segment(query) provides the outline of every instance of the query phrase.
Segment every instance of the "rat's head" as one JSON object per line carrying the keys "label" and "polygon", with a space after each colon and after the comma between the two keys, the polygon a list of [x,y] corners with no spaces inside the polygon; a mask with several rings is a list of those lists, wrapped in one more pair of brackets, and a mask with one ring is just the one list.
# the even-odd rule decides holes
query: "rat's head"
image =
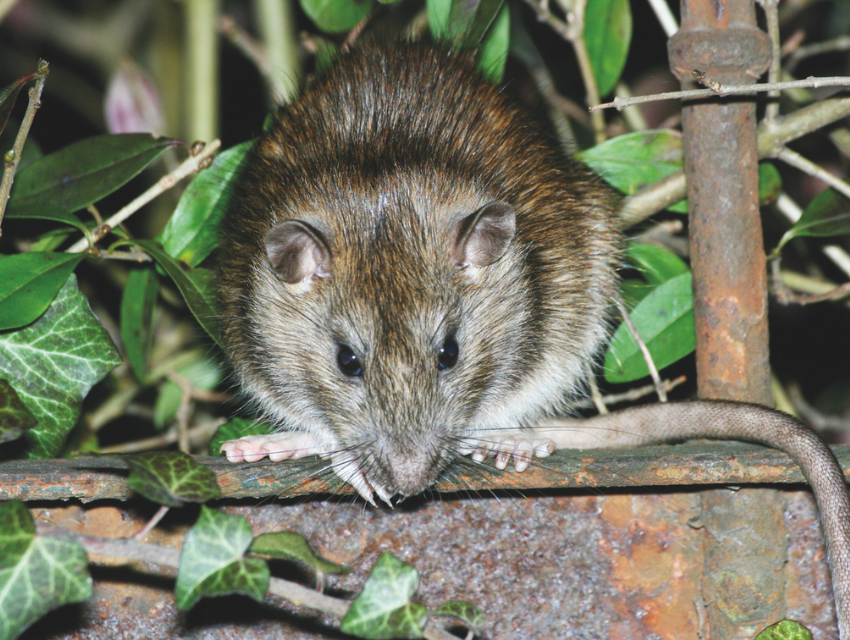
{"label": "rat's head", "polygon": [[456,452],[470,425],[489,424],[502,410],[506,390],[515,385],[522,359],[534,351],[524,328],[529,310],[524,307],[522,252],[517,246],[515,210],[510,204],[481,196],[453,197],[451,206],[434,205],[435,198],[420,198],[407,189],[375,189],[381,196],[334,199],[332,215],[318,199],[296,217],[287,216],[265,233],[264,261],[255,267],[252,316],[254,355],[250,364],[236,363],[249,387],[272,416],[324,438],[332,448],[349,452],[370,483],[390,493],[415,494],[434,482]]}

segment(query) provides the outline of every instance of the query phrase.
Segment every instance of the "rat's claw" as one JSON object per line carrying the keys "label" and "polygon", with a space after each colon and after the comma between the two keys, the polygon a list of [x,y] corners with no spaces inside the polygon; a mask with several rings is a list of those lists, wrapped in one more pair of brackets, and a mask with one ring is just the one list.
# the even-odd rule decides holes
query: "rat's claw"
{"label": "rat's claw", "polygon": [[[341,478],[344,482],[352,486],[359,495],[372,506],[376,506],[371,488],[357,463],[356,459],[347,452],[344,451],[335,453],[331,455],[332,467],[337,476]],[[386,500],[379,491],[378,496],[386,502]]]}
{"label": "rat's claw", "polygon": [[551,439],[531,438],[529,433],[522,431],[501,434],[485,439],[467,439],[462,442],[459,451],[460,455],[471,454],[473,461],[482,462],[488,457],[496,456],[495,465],[498,469],[506,469],[511,459],[513,459],[516,472],[523,472],[529,467],[533,457],[546,457],[555,451],[555,444]]}

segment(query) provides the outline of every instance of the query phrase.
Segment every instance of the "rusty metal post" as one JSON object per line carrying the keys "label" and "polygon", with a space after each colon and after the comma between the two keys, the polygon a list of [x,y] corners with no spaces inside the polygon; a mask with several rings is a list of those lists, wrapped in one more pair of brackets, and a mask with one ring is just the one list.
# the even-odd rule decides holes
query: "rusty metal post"
{"label": "rusty metal post", "polygon": [[[755,104],[752,98],[687,102],[683,110],[685,166],[688,184],[691,261],[694,277],[698,385],[700,397],[733,399],[772,405],[768,361],[767,294],[764,252],[758,202],[757,150]],[[740,84],[753,83],[767,68],[770,58],[769,38],[757,28],[753,0],[682,0],[682,28],[669,42],[670,67],[689,89],[694,69],[721,83]]]}
{"label": "rusty metal post", "polygon": [[[684,157],[688,188],[691,262],[694,278],[698,393],[702,398],[721,398],[772,404],[768,360],[767,295],[765,261],[758,202],[758,165],[755,104],[752,98],[693,101],[683,107]],[[701,593],[706,604],[711,638],[742,638],[755,636],[757,620],[784,618],[784,584],[777,570],[785,563],[787,544],[782,518],[785,501],[775,490],[753,489],[734,493],[724,489],[707,492],[701,495],[705,561]],[[698,71],[723,84],[751,84],[766,70],[770,59],[770,41],[756,26],[753,0],[682,0],[682,28],[668,43],[671,68],[686,88],[692,88],[692,72]]]}

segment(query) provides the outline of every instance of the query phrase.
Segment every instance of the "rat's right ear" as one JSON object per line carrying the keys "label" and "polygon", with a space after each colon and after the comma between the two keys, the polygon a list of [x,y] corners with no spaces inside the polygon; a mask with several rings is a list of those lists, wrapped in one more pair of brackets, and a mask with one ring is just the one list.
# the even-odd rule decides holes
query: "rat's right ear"
{"label": "rat's right ear", "polygon": [[451,256],[456,265],[462,267],[470,264],[479,267],[487,266],[499,260],[507,250],[516,232],[515,212],[512,206],[504,202],[497,201],[487,204],[458,222],[453,229],[454,245]]}
{"label": "rat's right ear", "polygon": [[326,277],[330,275],[332,262],[331,253],[327,243],[320,232],[300,221],[287,221],[272,228],[265,237],[266,249],[268,261],[276,275],[284,282],[294,284],[307,280],[313,276]]}

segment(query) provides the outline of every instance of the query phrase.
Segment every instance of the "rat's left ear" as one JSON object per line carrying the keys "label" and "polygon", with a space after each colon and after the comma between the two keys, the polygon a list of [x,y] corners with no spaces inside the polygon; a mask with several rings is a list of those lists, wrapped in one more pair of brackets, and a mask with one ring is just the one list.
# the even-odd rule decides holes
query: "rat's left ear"
{"label": "rat's left ear", "polygon": [[450,257],[457,266],[473,265],[483,267],[498,261],[505,253],[516,232],[515,213],[512,206],[504,202],[497,201],[488,204],[458,222],[452,229],[453,246]]}

